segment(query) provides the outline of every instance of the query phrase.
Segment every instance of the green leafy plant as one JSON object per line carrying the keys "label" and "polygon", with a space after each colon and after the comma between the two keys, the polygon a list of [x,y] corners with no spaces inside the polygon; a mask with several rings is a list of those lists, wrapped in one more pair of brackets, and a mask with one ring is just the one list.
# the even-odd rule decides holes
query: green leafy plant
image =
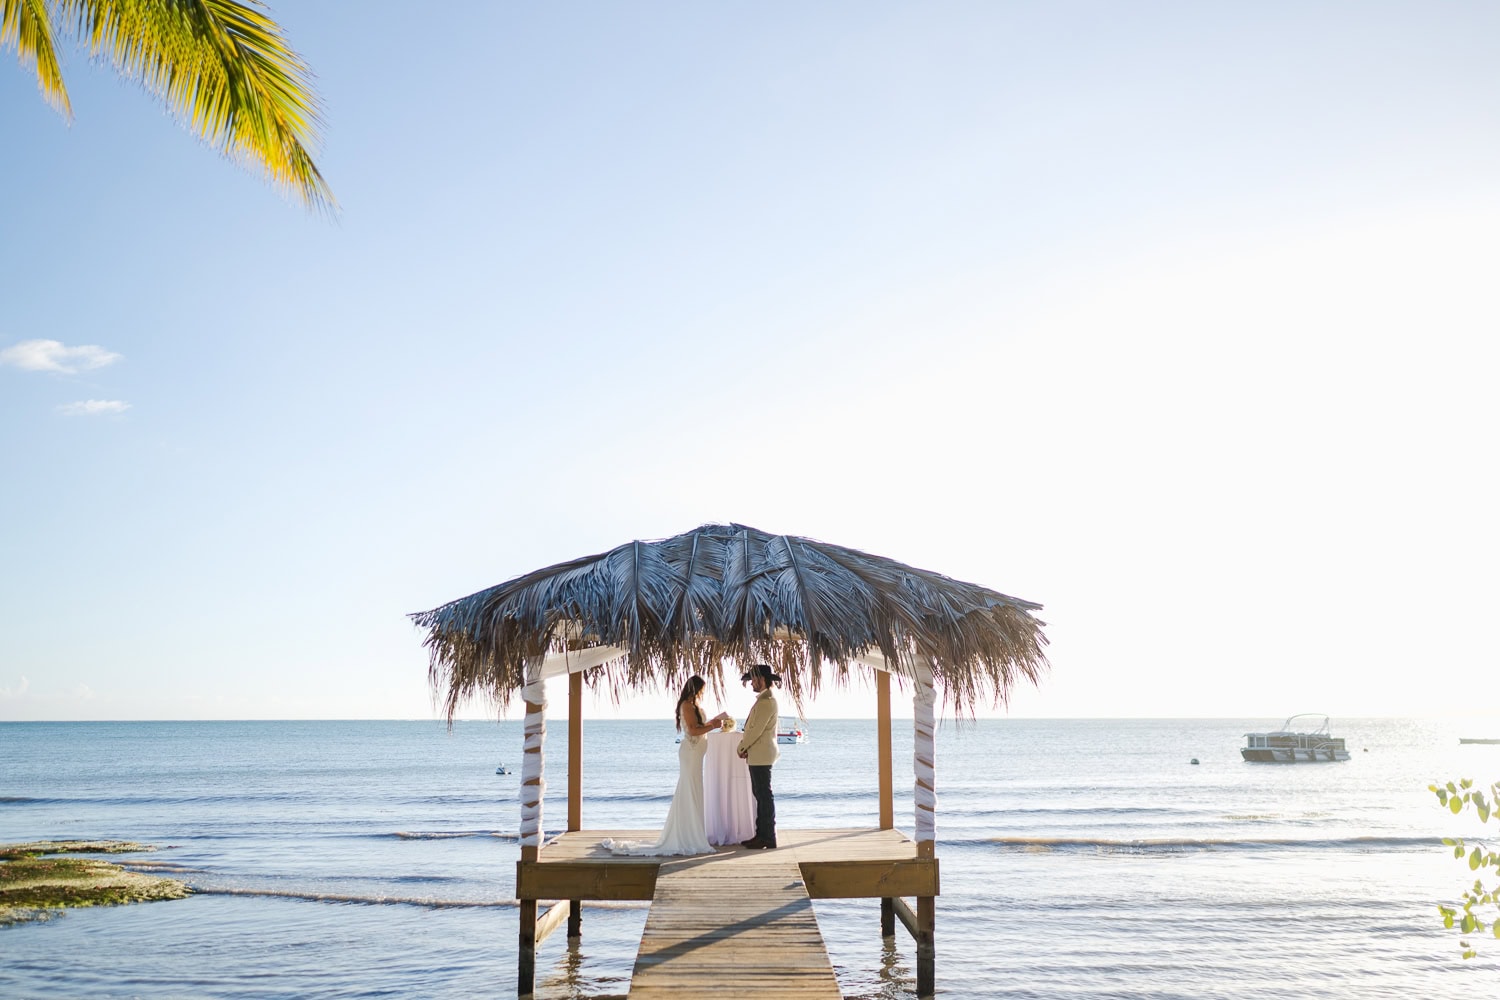
{"label": "green leafy plant", "polygon": [[[1445,928],[1457,928],[1462,935],[1473,936],[1489,930],[1494,938],[1500,938],[1500,884],[1486,887],[1485,878],[1492,873],[1500,876],[1500,852],[1489,850],[1484,842],[1471,845],[1461,838],[1443,838],[1443,844],[1452,848],[1455,859],[1466,860],[1470,870],[1481,873],[1470,889],[1465,890],[1461,902],[1452,906],[1439,904],[1438,908]],[[1464,779],[1457,783],[1451,781],[1443,785],[1432,784],[1428,787],[1437,797],[1440,803],[1456,816],[1472,808],[1482,823],[1488,823],[1493,816],[1500,823],[1500,781],[1491,785],[1487,796],[1483,788],[1475,788],[1472,779]],[[1475,957],[1477,952],[1471,940],[1460,938],[1464,960]],[[1496,912],[1487,925],[1483,917],[1492,909]]]}

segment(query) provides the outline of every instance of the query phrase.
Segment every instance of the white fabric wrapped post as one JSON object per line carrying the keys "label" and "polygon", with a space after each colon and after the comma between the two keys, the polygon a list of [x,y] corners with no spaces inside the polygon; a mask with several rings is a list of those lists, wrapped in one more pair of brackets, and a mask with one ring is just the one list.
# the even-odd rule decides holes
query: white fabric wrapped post
{"label": "white fabric wrapped post", "polygon": [[547,704],[545,682],[552,677],[582,672],[624,655],[626,651],[621,647],[601,646],[578,651],[551,652],[540,662],[528,667],[522,694],[526,707],[520,793],[521,813],[519,835],[523,853],[530,847],[533,853],[541,848],[543,831],[542,813],[545,788],[543,749],[546,735],[545,712]]}
{"label": "white fabric wrapped post", "polygon": [[915,836],[918,846],[919,856],[932,856],[935,837],[935,694],[932,665],[929,659],[917,656],[914,660],[915,675],[914,708]]}
{"label": "white fabric wrapped post", "polygon": [[[545,785],[543,774],[543,747],[545,740],[545,684],[542,666],[539,662],[527,670],[527,684],[522,690],[526,705],[520,797],[521,813],[519,830],[522,862],[537,862],[541,844],[542,808]],[[528,997],[534,994],[538,904],[536,899],[520,898],[518,902],[518,914],[520,926],[517,967],[517,996]]]}
{"label": "white fabric wrapped post", "polygon": [[[935,696],[932,659],[918,656],[914,663],[914,705],[915,833],[918,858],[935,858]],[[928,1000],[935,996],[935,897],[923,896],[917,899],[917,926],[912,930],[916,946],[916,992],[919,1000]]]}
{"label": "white fabric wrapped post", "polygon": [[545,714],[546,702],[545,684],[540,668],[528,671],[528,682],[522,691],[525,704],[523,758],[520,788],[520,847],[540,850],[542,835],[542,814],[545,785],[543,762],[543,750],[546,734]]}

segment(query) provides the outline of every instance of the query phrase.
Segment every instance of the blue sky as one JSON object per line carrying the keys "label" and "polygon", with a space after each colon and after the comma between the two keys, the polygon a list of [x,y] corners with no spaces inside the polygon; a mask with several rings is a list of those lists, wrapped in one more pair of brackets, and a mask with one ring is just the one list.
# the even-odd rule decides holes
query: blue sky
{"label": "blue sky", "polygon": [[[410,5],[277,2],[272,10],[317,74],[329,128],[320,162],[343,209],[337,223],[306,213],[192,138],[139,90],[70,52],[71,127],[46,106],[13,60],[1,88],[0,214],[0,719],[431,717],[425,656],[406,616],[545,564],[722,520],[852,545],[1044,603],[1053,672],[1012,702],[1018,715],[1353,715],[1493,711],[1472,687],[1496,670],[1496,275],[1500,261],[1500,8],[1484,3],[797,4],[455,5],[440,24],[414,18]],[[863,714],[867,694],[823,699],[816,715]],[[666,714],[647,698],[600,714]]]}

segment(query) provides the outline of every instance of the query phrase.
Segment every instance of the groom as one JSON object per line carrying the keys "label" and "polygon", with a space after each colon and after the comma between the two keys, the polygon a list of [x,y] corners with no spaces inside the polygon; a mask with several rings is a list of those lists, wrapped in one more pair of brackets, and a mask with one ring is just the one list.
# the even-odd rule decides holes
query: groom
{"label": "groom", "polygon": [[742,681],[750,684],[757,697],[744,725],[744,732],[737,751],[739,757],[747,761],[753,794],[756,804],[755,834],[752,839],[742,842],[742,846],[751,849],[776,848],[775,807],[771,781],[772,767],[780,757],[777,744],[778,706],[771,688],[782,680],[767,664],[756,664],[742,675]]}

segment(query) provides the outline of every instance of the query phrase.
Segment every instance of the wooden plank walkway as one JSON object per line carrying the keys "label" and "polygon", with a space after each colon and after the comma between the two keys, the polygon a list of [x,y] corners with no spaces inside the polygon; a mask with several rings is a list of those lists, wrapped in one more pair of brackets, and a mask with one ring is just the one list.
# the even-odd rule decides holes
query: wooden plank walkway
{"label": "wooden plank walkway", "polygon": [[[779,848],[766,854],[777,855],[794,854],[799,862],[816,864],[859,861],[875,863],[888,862],[898,863],[916,858],[916,845],[901,831],[862,828],[778,829]],[[653,841],[660,830],[598,829],[559,833],[549,840],[536,863],[541,868],[581,863],[596,866],[657,866],[667,858],[615,856],[598,847],[603,838]],[[720,848],[717,857],[742,851],[736,846]]]}
{"label": "wooden plank walkway", "polygon": [[[651,841],[657,830],[579,830],[560,834],[545,845],[536,860],[517,863],[517,898],[526,901],[575,900],[651,900],[630,989],[631,1000],[674,998],[836,1000],[840,994],[812,907],[812,899],[861,898],[884,900],[878,927],[892,935],[898,914],[918,939],[918,985],[921,996],[932,996],[932,902],[940,891],[938,860],[919,856],[917,845],[898,830],[861,828],[784,830],[778,830],[779,850],[749,851],[737,846],[720,848],[712,855],[680,859],[616,856],[599,847],[604,838]],[[523,960],[539,936],[523,927],[521,946]],[[520,994],[529,995],[533,980],[522,971]],[[917,917],[899,900],[905,896],[918,900]]]}
{"label": "wooden plank walkway", "polygon": [[[860,829],[780,829],[778,850],[752,853],[797,861],[811,898],[923,897],[938,894],[938,862],[917,857],[916,845],[899,831]],[[657,870],[664,858],[613,856],[598,846],[603,838],[652,841],[658,830],[591,830],[561,833],[547,844],[537,861],[518,864],[517,896],[524,899],[647,900],[654,898]],[[747,853],[737,846],[718,849],[717,854],[691,859],[700,863]]]}
{"label": "wooden plank walkway", "polygon": [[682,1000],[712,996],[717,1000],[764,998],[768,1000],[838,1000],[840,992],[794,851],[732,849],[706,857],[664,861],[658,871],[655,892],[643,934],[629,993],[630,1000]]}

